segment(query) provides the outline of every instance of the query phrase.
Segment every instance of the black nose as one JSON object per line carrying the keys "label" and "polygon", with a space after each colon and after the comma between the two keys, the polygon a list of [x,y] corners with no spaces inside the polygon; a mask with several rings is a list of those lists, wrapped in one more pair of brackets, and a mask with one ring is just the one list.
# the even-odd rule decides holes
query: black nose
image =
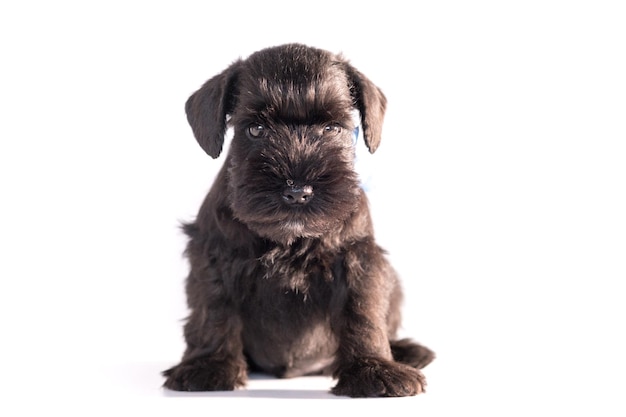
{"label": "black nose", "polygon": [[283,198],[288,204],[293,205],[303,205],[308,203],[312,199],[313,195],[313,190],[311,186],[307,185],[301,187],[292,185],[284,188],[283,194]]}

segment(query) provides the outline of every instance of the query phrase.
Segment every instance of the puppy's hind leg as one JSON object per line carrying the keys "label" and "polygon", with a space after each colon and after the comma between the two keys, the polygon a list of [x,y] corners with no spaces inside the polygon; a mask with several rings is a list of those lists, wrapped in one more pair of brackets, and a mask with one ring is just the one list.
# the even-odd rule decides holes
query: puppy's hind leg
{"label": "puppy's hind leg", "polygon": [[391,351],[394,361],[406,364],[417,369],[422,369],[435,359],[435,353],[426,347],[416,343],[409,339],[402,339],[390,342]]}

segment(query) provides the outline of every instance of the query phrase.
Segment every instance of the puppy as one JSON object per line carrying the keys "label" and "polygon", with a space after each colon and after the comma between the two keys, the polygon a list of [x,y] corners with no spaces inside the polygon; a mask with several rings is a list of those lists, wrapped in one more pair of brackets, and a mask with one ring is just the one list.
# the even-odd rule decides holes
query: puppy
{"label": "puppy", "polygon": [[233,137],[227,157],[194,222],[182,225],[189,238],[186,252],[191,268],[185,285],[190,313],[183,330],[187,345],[181,363],[164,372],[166,389],[189,391],[231,390],[245,385],[248,371],[259,371],[286,378],[314,374],[327,374],[338,380],[331,393],[352,397],[409,396],[424,392],[425,380],[420,370],[435,358],[432,351],[407,339],[395,340],[400,321],[401,290],[397,276],[375,240],[366,197],[354,168],[354,110],[358,110],[366,146],[372,154],[379,146],[386,99],[381,90],[342,57],[297,43],[260,50],[244,60],[239,60],[207,82],[186,101],[186,114],[196,139],[207,154],[214,158],[220,156],[227,127],[233,127]]}

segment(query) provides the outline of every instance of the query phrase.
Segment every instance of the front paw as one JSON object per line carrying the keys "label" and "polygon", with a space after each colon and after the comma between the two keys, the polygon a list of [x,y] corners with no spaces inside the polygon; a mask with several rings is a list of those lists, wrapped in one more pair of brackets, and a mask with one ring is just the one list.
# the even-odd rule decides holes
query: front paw
{"label": "front paw", "polygon": [[246,366],[244,361],[230,360],[219,360],[208,358],[197,358],[195,359],[185,360],[178,365],[163,372],[163,375],[167,378],[163,386],[169,389],[177,391],[229,391],[246,384]]}
{"label": "front paw", "polygon": [[355,397],[393,397],[412,396],[423,392],[426,384],[424,376],[419,370],[400,363],[374,359],[361,359],[344,368],[340,368],[337,373],[338,379],[337,385],[332,389],[332,393],[336,395]]}

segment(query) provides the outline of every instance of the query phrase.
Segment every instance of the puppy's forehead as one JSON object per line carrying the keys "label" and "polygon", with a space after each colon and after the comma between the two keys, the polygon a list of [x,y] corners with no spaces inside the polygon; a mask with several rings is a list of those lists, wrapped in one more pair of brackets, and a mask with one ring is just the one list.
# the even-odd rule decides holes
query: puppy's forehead
{"label": "puppy's forehead", "polygon": [[283,121],[308,123],[346,120],[350,118],[353,105],[348,78],[345,72],[343,63],[333,55],[327,52],[310,48],[292,49],[276,48],[255,53],[244,62],[245,70],[240,77],[239,107],[249,113]]}

